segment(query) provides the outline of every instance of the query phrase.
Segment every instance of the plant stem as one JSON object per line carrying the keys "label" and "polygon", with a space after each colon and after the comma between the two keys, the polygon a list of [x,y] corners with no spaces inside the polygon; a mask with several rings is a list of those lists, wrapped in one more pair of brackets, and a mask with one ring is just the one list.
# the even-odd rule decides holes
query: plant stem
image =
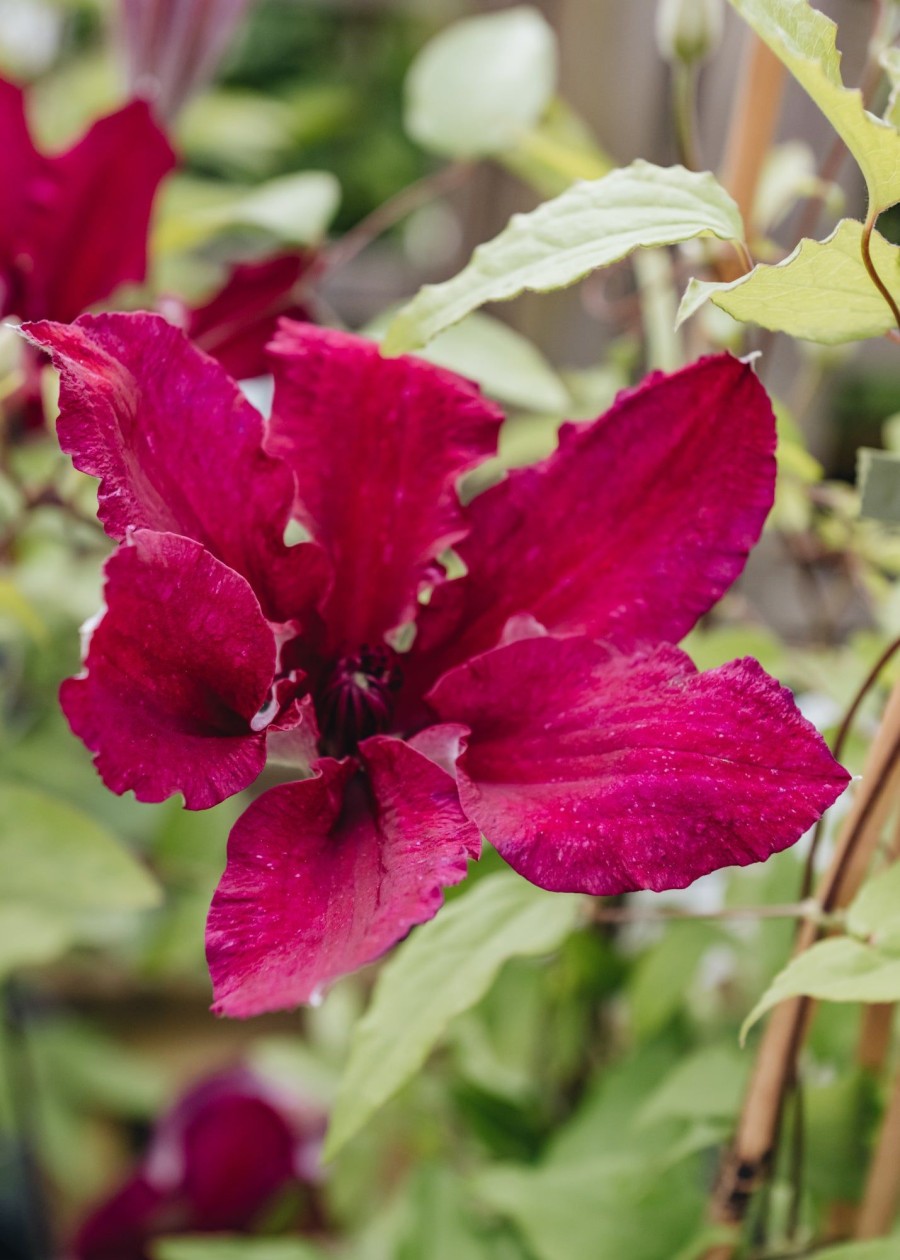
{"label": "plant stem", "polygon": [[856,1229],[856,1237],[861,1240],[879,1238],[891,1230],[900,1200],[900,1073],[895,1080],[876,1148],[870,1165]]}
{"label": "plant stem", "polygon": [[730,906],[711,911],[695,911],[675,906],[651,908],[599,905],[593,909],[591,916],[593,922],[609,924],[652,923],[685,920],[740,920],[801,919],[814,918],[817,922],[822,920],[821,908],[813,898],[802,902],[772,905]]}
{"label": "plant stem", "polygon": [[864,226],[861,243],[861,251],[865,267],[874,285],[878,289],[891,311],[896,324],[900,329],[900,308],[877,271],[871,256],[871,238],[875,223],[875,214],[870,211]]}
{"label": "plant stem", "polygon": [[[769,1175],[781,1121],[785,1093],[794,1075],[797,1059],[813,1010],[812,1000],[800,996],[779,1004],[765,1028],[731,1148],[725,1154],[711,1204],[711,1218],[717,1224],[738,1225],[743,1219],[752,1196]],[[830,866],[821,882],[816,901],[825,917],[852,899],[861,884],[894,799],[900,753],[900,683],[891,692],[880,728],[870,748],[860,787],[842,828]],[[795,955],[810,947],[820,936],[820,926],[812,919],[803,920],[795,947]],[[736,1246],[725,1244],[708,1251],[706,1260],[730,1260]]]}
{"label": "plant stem", "polygon": [[[836,734],[832,749],[835,759],[840,760],[845,744],[861,705],[877,681],[882,671],[900,649],[900,636],[891,642],[881,654],[864,679],[845,714]],[[800,895],[803,900],[811,895],[817,853],[823,832],[823,819],[820,818],[815,827],[806,861]]]}
{"label": "plant stem", "polygon": [[48,1215],[36,1152],[38,1124],[36,1112],[36,1093],[27,1036],[25,1007],[20,989],[14,980],[9,980],[4,989],[3,1008],[9,1100],[12,1113],[13,1130],[19,1150],[22,1194],[21,1199],[25,1226],[32,1260],[51,1260],[53,1252],[48,1227]]}
{"label": "plant stem", "polygon": [[756,191],[763,165],[772,145],[780,112],[782,93],[786,75],[784,65],[756,35],[751,35],[745,51],[739,86],[732,113],[721,171],[721,181],[737,202],[746,226],[748,239],[752,236],[752,219]]}
{"label": "plant stem", "polygon": [[672,99],[677,143],[680,159],[684,166],[692,170],[700,170],[702,165],[696,131],[696,114],[695,105],[698,77],[697,64],[692,61],[687,63],[679,58],[675,61],[672,72]]}
{"label": "plant stem", "polygon": [[467,180],[475,168],[475,164],[470,162],[454,162],[411,184],[373,210],[322,254],[315,269],[319,274],[332,271],[347,264],[385,232],[420,207],[454,190]]}

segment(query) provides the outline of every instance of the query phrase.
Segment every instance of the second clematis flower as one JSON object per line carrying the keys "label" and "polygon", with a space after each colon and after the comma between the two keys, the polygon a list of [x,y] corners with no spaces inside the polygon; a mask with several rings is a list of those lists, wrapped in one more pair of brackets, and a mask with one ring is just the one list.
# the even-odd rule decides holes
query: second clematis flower
{"label": "second clematis flower", "polygon": [[59,437],[79,469],[99,477],[100,520],[121,545],[106,565],[105,609],[86,637],[84,671],[62,686],[62,706],[109,787],[154,802],[181,791],[189,808],[205,808],[253,783],[270,754],[293,760],[298,778],[270,788],[250,804],[229,836],[227,866],[211,908],[206,939],[217,1012],[243,1017],[311,1000],[336,978],[374,959],[440,908],[443,888],[461,880],[484,835],[517,871],[543,888],[603,895],[683,886],[715,868],[759,861],[793,843],[842,792],[848,777],[785,689],[748,658],[702,674],[675,644],[738,577],[773,500],[775,428],[769,400],[749,365],[723,354],[625,391],[596,422],[564,426],[557,453],[462,505],[458,479],[494,451],[501,415],[471,384],[414,358],[387,359],[362,338],[284,320],[270,348],[276,394],[266,422],[222,369],[158,316],[84,316],[73,325],[31,324],[27,335],[52,353],[61,374]]}

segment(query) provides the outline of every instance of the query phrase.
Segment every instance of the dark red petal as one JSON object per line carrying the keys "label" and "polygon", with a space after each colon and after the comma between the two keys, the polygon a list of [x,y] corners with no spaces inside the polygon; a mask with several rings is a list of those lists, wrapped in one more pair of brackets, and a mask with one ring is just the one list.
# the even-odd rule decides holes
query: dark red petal
{"label": "dark red petal", "polygon": [[813,726],[800,715],[789,693],[748,658],[699,675],[682,651],[665,644],[644,655],[625,656],[585,638],[522,640],[479,657],[442,678],[429,699],[440,714],[471,729],[458,763],[458,786],[463,807],[507,861],[530,881],[548,889],[610,895],[638,889],[678,888],[719,867],[758,862],[794,843],[838,796],[849,780]]}
{"label": "dark red petal", "polygon": [[43,323],[25,326],[30,339],[50,351],[60,374],[59,442],[80,470],[100,478],[99,515],[109,535],[120,540],[130,527],[177,533],[194,539],[251,583],[268,618],[278,621],[300,616],[325,585],[323,555],[308,543],[286,548],[283,537],[294,492],[290,470],[262,450],[263,420],[217,363],[191,345],[180,331],[156,314],[133,313],[83,316],[72,326]]}
{"label": "dark red petal", "polygon": [[313,254],[279,254],[259,262],[239,264],[232,269],[224,285],[205,303],[188,312],[184,326],[190,339],[218,361],[233,378],[243,379],[262,375],[270,371],[265,349],[276,330],[278,319],[283,316],[299,319],[309,318],[304,308],[298,305],[293,291],[310,264]]}
{"label": "dark red petal", "polygon": [[146,274],[148,228],[152,204],[159,183],[175,164],[175,154],[143,101],[134,101],[119,111],[97,121],[73,148],[54,158],[45,159],[43,173],[21,192],[29,198],[29,227],[23,250],[29,257],[31,274],[26,286],[27,302],[17,313],[25,319],[50,318],[66,322],[109,295],[122,283],[143,281]]}
{"label": "dark red petal", "polygon": [[180,790],[189,809],[207,808],[250,785],[265,765],[265,733],[251,730],[251,721],[270,696],[276,653],[275,639],[248,584],[190,539],[140,530],[106,562],[105,611],[90,637],[83,674],[62,684],[61,703],[70,725],[96,756],[94,761],[106,785],[119,794],[132,788],[140,801],[160,801]]}
{"label": "dark red petal", "polygon": [[152,1234],[160,1212],[165,1206],[165,1195],[142,1174],[138,1174],[94,1210],[82,1224],[72,1245],[72,1253],[75,1260],[145,1260],[147,1254],[145,1243]]}
{"label": "dark red petal", "polygon": [[442,902],[441,889],[465,877],[467,855],[478,855],[479,833],[462,815],[452,779],[431,762],[399,740],[377,735],[359,747],[366,778],[349,761],[320,760],[316,777],[272,788],[249,807],[230,834],[227,867],[214,897],[207,926],[207,955],[214,987],[215,1012],[240,1017],[291,1007],[314,999],[334,980],[377,958],[415,925],[433,917]]}
{"label": "dark red petal", "polygon": [[417,656],[438,648],[429,664],[432,675],[498,643],[508,617],[527,612],[549,630],[613,639],[623,644],[641,640],[677,642],[735,580],[760,533],[775,491],[775,424],[769,400],[750,367],[723,354],[700,361],[670,376],[656,375],[620,397],[608,413],[590,425],[564,427],[558,452],[536,467],[515,472],[470,504],[471,533],[458,547],[468,575],[438,589],[420,617]]}
{"label": "dark red petal", "polygon": [[21,245],[21,234],[27,219],[29,208],[25,192],[40,167],[42,159],[34,149],[27,126],[22,89],[0,78],[0,314],[14,313],[15,283],[9,268]]}
{"label": "dark red petal", "polygon": [[335,649],[378,642],[383,634],[414,616],[418,588],[440,553],[463,537],[468,528],[454,489],[461,474],[494,451],[501,412],[481,397],[476,387],[442,370],[412,358],[384,359],[374,343],[349,334],[283,321],[271,347],[276,382],[275,399],[266,447],[289,463],[297,479],[296,515],[331,556],[336,576],[326,616]]}

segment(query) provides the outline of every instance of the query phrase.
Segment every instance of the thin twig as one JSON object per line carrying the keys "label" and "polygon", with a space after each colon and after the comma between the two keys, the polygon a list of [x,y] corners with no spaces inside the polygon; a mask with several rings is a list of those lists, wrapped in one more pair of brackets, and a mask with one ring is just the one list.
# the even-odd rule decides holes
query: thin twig
{"label": "thin twig", "polygon": [[406,187],[376,208],[321,254],[311,270],[320,275],[346,265],[380,236],[420,207],[443,196],[461,186],[470,176],[476,167],[472,162],[454,162]]}
{"label": "thin twig", "polygon": [[864,264],[873,283],[880,293],[889,307],[896,325],[900,328],[900,308],[876,269],[871,254],[871,239],[875,223],[875,214],[870,211],[864,226],[861,242],[861,251]]}
{"label": "thin twig", "polygon": [[[862,682],[844,716],[836,734],[832,748],[835,759],[839,761],[859,710],[883,670],[900,648],[900,636],[885,648]],[[808,898],[811,894],[817,854],[824,828],[823,819],[820,818],[814,830],[806,861],[800,895],[802,900]]]}
{"label": "thin twig", "polygon": [[[734,1225],[741,1223],[754,1193],[768,1178],[779,1132],[786,1089],[792,1079],[813,1008],[810,998],[800,997],[788,1000],[776,1007],[764,1031],[732,1145],[724,1157],[711,1204],[711,1216],[714,1223]],[[900,683],[891,692],[880,727],[870,747],[861,785],[840,833],[832,861],[821,882],[816,901],[826,917],[848,902],[860,887],[893,800],[900,754]],[[795,948],[795,955],[810,947],[820,937],[820,926],[813,918],[802,921]],[[730,1260],[735,1247],[726,1243],[707,1252],[707,1260]]]}
{"label": "thin twig", "polygon": [[591,919],[597,923],[621,924],[638,923],[662,923],[675,920],[708,921],[727,920],[814,919],[818,922],[822,920],[821,908],[815,900],[810,898],[802,902],[772,905],[728,906],[716,910],[700,911],[674,906],[647,908],[627,906],[597,906],[592,910]]}
{"label": "thin twig", "polygon": [[856,1229],[856,1237],[861,1240],[877,1238],[889,1233],[895,1219],[900,1198],[900,1074],[895,1081],[877,1144],[869,1169]]}

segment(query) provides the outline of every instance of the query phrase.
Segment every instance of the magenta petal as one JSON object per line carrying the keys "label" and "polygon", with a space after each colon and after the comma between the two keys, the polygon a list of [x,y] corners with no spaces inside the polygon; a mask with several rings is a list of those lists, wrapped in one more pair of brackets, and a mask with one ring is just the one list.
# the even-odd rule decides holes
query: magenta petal
{"label": "magenta petal", "polygon": [[471,533],[458,547],[469,574],[438,589],[421,618],[417,653],[437,648],[430,676],[498,643],[508,617],[527,612],[550,631],[587,634],[624,643],[647,639],[677,642],[735,580],[760,533],[775,491],[775,424],[770,402],[751,368],[728,355],[706,358],[670,376],[657,374],[624,395],[596,423],[563,428],[558,452],[536,467],[515,472],[470,504]]}
{"label": "magenta petal", "polygon": [[38,170],[42,160],[35,150],[27,127],[22,89],[0,78],[0,187],[0,313],[6,314],[15,312],[16,284],[9,270],[21,245],[21,234],[28,215],[28,200],[23,194]]}
{"label": "magenta petal", "polygon": [[115,113],[98,120],[75,146],[59,156],[44,159],[44,173],[25,192],[31,197],[28,236],[21,246],[30,259],[30,277],[26,281],[27,302],[17,313],[25,319],[51,318],[66,322],[107,296],[122,283],[143,281],[146,274],[148,229],[152,205],[159,183],[175,164],[175,154],[143,101],[134,101]]}
{"label": "magenta petal", "polygon": [[25,326],[30,339],[50,352],[61,374],[59,440],[79,470],[100,478],[99,515],[109,535],[121,540],[130,526],[180,534],[192,538],[249,581],[269,618],[280,622],[300,615],[325,587],[324,556],[309,543],[287,548],[283,539],[294,491],[290,470],[262,450],[263,419],[216,362],[192,346],[180,332],[159,315],[136,313],[84,316],[70,326],[42,323]]}
{"label": "magenta petal", "polygon": [[297,479],[296,515],[332,558],[336,580],[325,618],[333,629],[333,648],[378,642],[383,634],[413,617],[419,585],[432,574],[435,559],[466,534],[468,527],[454,489],[460,475],[493,452],[501,415],[470,383],[416,359],[384,359],[374,343],[349,334],[283,321],[271,347],[277,389],[266,447],[289,463]]}
{"label": "magenta petal", "polygon": [[140,801],[159,801],[180,790],[189,809],[204,809],[243,789],[257,777],[265,763],[265,734],[252,731],[251,722],[270,695],[276,656],[275,639],[248,584],[190,539],[138,530],[106,563],[105,611],[90,636],[83,674],[64,683],[59,697],[72,729],[96,755],[95,764],[106,785],[119,794],[132,788]]}
{"label": "magenta petal", "polygon": [[233,378],[244,379],[266,374],[270,370],[265,350],[275,331],[279,318],[283,316],[301,320],[308,317],[303,307],[298,304],[294,290],[315,256],[309,252],[302,254],[279,254],[261,261],[239,264],[232,268],[223,286],[203,304],[188,312],[184,326],[190,339],[218,361]]}
{"label": "magenta petal", "polygon": [[684,652],[667,645],[630,658],[585,638],[557,639],[545,637],[519,641],[477,658],[442,678],[429,700],[443,717],[469,726],[468,742],[458,762],[458,788],[465,811],[515,869],[534,883],[552,890],[611,895],[633,890],[678,888],[717,868],[760,861],[795,842],[844,789],[848,779],[813,726],[800,715],[789,693],[748,658],[699,675]]}
{"label": "magenta petal", "polygon": [[432,918],[442,902],[441,888],[464,879],[467,855],[478,856],[480,835],[462,814],[453,781],[442,770],[400,740],[378,736],[364,742],[359,753],[366,774],[357,773],[354,761],[320,760],[315,778],[274,787],[252,804],[236,824],[229,838],[227,867],[213,899],[207,927],[207,956],[214,987],[214,1011],[241,1018],[314,1000],[332,981],[377,958],[416,924]]}

